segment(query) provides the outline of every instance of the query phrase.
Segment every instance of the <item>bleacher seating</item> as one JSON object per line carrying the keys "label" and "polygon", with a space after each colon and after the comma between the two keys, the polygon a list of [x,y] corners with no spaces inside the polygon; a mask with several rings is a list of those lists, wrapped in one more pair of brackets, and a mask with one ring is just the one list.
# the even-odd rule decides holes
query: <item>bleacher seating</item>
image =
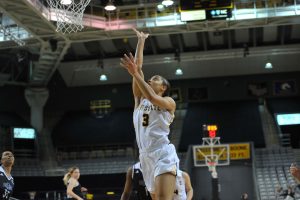
{"label": "bleacher seating", "polygon": [[[276,191],[277,187],[281,187],[286,190],[288,186],[295,186],[296,184],[295,180],[294,180],[289,171],[289,168],[292,162],[294,162],[294,158],[295,156],[291,148],[278,148],[274,149],[256,149],[255,163],[256,165],[256,177],[260,195],[261,200],[276,200],[281,198]],[[296,193],[296,200],[300,199],[299,193]]]}
{"label": "bleacher seating", "polygon": [[134,157],[134,149],[131,147],[119,147],[117,146],[113,148],[106,148],[94,150],[87,151],[89,150],[79,151],[69,151],[71,152],[63,151],[58,151],[57,154],[57,160],[59,161],[64,160],[68,160],[87,159],[93,159],[110,158],[127,157]]}
{"label": "bleacher seating", "polygon": [[37,159],[17,159],[15,163],[12,171],[12,175],[15,176],[44,176],[44,170],[40,163]]}
{"label": "bleacher seating", "polygon": [[85,160],[87,159],[81,160],[67,160],[62,162],[62,167],[66,169],[66,171],[69,167],[76,166],[80,169],[81,174],[85,175],[90,174],[107,174],[122,173],[126,173],[127,169],[136,162],[132,157],[126,157],[122,158],[117,158],[119,159],[113,158],[96,159],[90,160]]}

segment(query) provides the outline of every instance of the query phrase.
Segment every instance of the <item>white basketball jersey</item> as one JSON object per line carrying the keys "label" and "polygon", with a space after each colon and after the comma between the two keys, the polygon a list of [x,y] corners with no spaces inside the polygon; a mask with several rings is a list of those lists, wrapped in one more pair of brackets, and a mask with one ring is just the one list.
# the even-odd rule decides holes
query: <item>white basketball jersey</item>
{"label": "white basketball jersey", "polygon": [[179,173],[177,177],[176,178],[176,188],[173,200],[187,200],[186,192],[185,187],[185,181],[182,174],[182,171],[179,170]]}
{"label": "white basketball jersey", "polygon": [[168,137],[170,131],[169,127],[173,120],[174,116],[171,115],[166,109],[162,109],[157,106],[152,104],[148,99],[142,99],[140,104],[135,110],[133,114],[133,118],[136,136],[137,143],[140,151],[151,151],[160,148],[165,144],[170,144]]}

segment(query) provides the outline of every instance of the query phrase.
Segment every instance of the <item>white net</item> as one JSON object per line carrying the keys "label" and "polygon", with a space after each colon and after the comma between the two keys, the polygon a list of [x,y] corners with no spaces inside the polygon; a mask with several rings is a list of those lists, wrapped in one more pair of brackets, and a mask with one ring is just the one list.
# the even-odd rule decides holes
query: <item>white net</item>
{"label": "white net", "polygon": [[210,173],[211,171],[212,178],[217,178],[218,176],[216,169],[216,164],[218,163],[214,162],[208,162],[207,164],[209,171]]}
{"label": "white net", "polygon": [[56,20],[57,22],[57,26],[56,31],[64,34],[67,33],[73,33],[82,30],[84,26],[83,25],[83,14],[86,7],[90,2],[92,0],[46,0],[49,5],[51,9],[51,13],[55,13]]}
{"label": "white net", "polygon": [[207,165],[210,172],[212,172],[216,170],[216,163],[214,162],[208,162]]}

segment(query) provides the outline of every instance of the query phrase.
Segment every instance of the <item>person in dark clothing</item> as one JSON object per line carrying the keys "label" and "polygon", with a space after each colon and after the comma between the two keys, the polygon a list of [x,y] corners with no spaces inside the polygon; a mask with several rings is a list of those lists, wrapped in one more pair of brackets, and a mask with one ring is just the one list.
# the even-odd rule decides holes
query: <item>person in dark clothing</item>
{"label": "person in dark clothing", "polygon": [[280,187],[279,188],[278,190],[277,188],[277,192],[279,197],[283,197],[284,199],[285,200],[294,200],[295,198],[294,196],[295,194],[292,187],[290,186],[288,186],[288,188],[284,190]]}
{"label": "person in dark clothing", "polygon": [[243,193],[241,197],[241,200],[248,200],[248,194],[247,193]]}
{"label": "person in dark clothing", "polygon": [[288,186],[287,190],[284,190],[281,196],[284,196],[285,199],[283,200],[293,200],[296,198],[294,196],[295,194],[292,187],[290,186]]}
{"label": "person in dark clothing", "polygon": [[9,200],[12,194],[14,186],[14,180],[11,174],[12,167],[15,161],[13,153],[9,151],[4,151],[2,154],[1,158],[0,175],[0,200]]}
{"label": "person in dark clothing", "polygon": [[129,168],[127,171],[126,180],[124,190],[121,197],[121,200],[127,200],[131,199],[136,200],[151,200],[151,197],[149,192],[146,187],[141,169],[140,162],[139,162],[134,165],[130,167]]}
{"label": "person in dark clothing", "polygon": [[87,189],[83,187],[82,188],[78,180],[80,176],[80,172],[78,167],[71,167],[70,169],[69,167],[68,173],[66,173],[63,179],[64,183],[67,187],[67,199],[70,200],[84,200],[84,197],[82,193],[87,191]]}

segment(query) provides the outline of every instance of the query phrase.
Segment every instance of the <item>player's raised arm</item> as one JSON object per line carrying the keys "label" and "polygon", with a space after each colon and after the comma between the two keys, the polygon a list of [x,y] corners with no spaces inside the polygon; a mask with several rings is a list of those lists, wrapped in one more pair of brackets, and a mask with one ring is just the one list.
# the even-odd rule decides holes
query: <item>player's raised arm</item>
{"label": "player's raised arm", "polygon": [[[158,94],[154,91],[152,87],[147,83],[145,81],[138,72],[138,68],[136,63],[134,62],[134,58],[130,52],[129,58],[125,53],[124,58],[121,59],[121,66],[122,66],[128,70],[128,72],[132,75],[136,82],[143,96],[144,97],[148,99],[149,101],[155,105],[159,106],[161,108],[166,109],[171,112],[169,113],[174,113],[176,108],[176,104],[174,100],[172,98],[168,97],[163,97],[164,90],[168,89],[162,83],[161,86],[163,86],[157,89]],[[154,76],[151,80],[150,85],[152,81],[153,83],[157,82],[163,82],[163,80],[160,80],[161,76]]]}
{"label": "player's raised arm", "polygon": [[[142,78],[144,79],[144,75],[142,71],[143,59],[143,53],[145,41],[146,39],[149,35],[142,32],[140,32],[135,29],[133,29],[135,32],[138,38],[138,41],[136,49],[135,56],[134,60],[138,67],[138,71]],[[142,96],[142,94],[134,79],[133,77],[132,86],[135,102],[135,109],[139,104],[139,102]]]}

